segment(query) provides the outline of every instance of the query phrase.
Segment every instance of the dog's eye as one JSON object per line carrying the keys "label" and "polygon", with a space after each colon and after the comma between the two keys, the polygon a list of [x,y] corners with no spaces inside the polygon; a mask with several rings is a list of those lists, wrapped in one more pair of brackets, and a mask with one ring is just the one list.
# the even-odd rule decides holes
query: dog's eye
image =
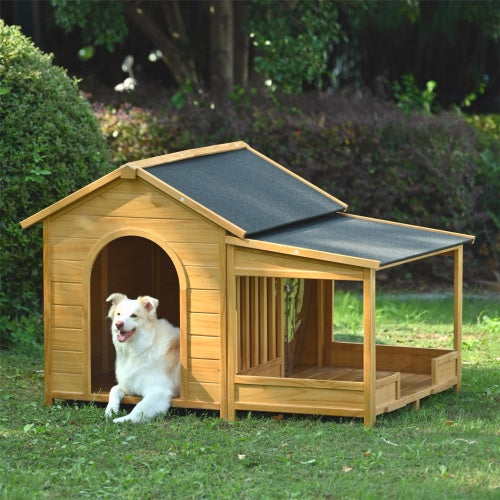
{"label": "dog's eye", "polygon": [[137,318],[137,315],[135,314],[131,314],[131,316],[129,317],[133,318]]}

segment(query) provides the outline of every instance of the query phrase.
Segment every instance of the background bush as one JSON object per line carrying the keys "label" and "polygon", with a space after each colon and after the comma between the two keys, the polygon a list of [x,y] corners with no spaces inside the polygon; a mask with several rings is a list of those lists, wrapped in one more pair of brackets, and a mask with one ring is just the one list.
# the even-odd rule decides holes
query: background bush
{"label": "background bush", "polygon": [[[234,101],[215,104],[197,96],[180,109],[171,105],[167,99],[157,99],[153,105],[144,102],[142,106],[118,105],[111,107],[96,105],[95,109],[111,148],[116,165],[132,160],[179,150],[241,139],[268,156],[291,169],[349,204],[349,212],[476,235],[476,245],[466,245],[466,276],[472,284],[479,278],[493,281],[498,267],[498,194],[500,187],[498,172],[498,147],[492,137],[496,128],[488,120],[489,130],[481,120],[484,137],[461,116],[453,113],[428,114],[404,112],[393,103],[371,97],[358,97],[315,93],[269,99],[241,91]],[[434,278],[450,276],[439,263],[430,271]]]}
{"label": "background bush", "polygon": [[[76,82],[69,78],[64,70],[52,65],[52,57],[41,52],[15,27],[5,25],[0,19],[0,187],[1,191],[0,256],[0,306],[1,312],[0,345],[21,341],[13,333],[20,326],[15,320],[23,315],[40,314],[42,298],[42,250],[41,225],[22,231],[19,222],[104,174],[109,168],[108,151],[97,121],[87,101],[80,97]],[[34,328],[24,329],[28,332],[34,332]]]}

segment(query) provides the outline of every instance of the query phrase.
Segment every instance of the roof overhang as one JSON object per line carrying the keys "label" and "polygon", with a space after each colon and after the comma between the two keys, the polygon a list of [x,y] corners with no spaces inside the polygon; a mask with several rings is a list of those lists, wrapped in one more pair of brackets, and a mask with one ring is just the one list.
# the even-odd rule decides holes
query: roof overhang
{"label": "roof overhang", "polygon": [[474,236],[446,231],[348,214],[338,213],[316,220],[306,221],[298,225],[254,235],[250,235],[242,239],[227,237],[226,242],[231,245],[292,256],[312,258],[321,261],[379,270],[437,255],[449,254],[463,245],[474,241]]}

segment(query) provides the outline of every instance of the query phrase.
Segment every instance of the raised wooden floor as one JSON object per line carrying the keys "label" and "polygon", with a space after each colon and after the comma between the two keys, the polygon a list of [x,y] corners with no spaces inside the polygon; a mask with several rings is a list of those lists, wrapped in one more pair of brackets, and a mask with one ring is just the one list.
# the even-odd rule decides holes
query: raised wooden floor
{"label": "raised wooden floor", "polygon": [[[363,382],[363,369],[340,367],[342,368],[326,367],[321,367],[303,368],[297,367],[287,376],[291,378],[322,380],[335,380],[342,381]],[[430,374],[421,374],[400,372],[400,379],[401,383],[400,392],[401,397],[405,397],[409,395],[432,387],[432,378]],[[391,375],[396,372],[389,371],[377,370],[376,374],[377,380],[382,379]]]}

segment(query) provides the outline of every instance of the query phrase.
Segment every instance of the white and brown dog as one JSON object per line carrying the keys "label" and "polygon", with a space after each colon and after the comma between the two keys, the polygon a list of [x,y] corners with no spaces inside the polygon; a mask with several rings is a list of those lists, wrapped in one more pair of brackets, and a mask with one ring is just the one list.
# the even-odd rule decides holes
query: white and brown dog
{"label": "white and brown dog", "polygon": [[113,420],[114,423],[128,421],[135,423],[150,420],[156,416],[165,414],[169,410],[171,399],[180,393],[180,379],[179,328],[173,326],[166,320],[157,318],[158,299],[147,296],[139,297],[135,300],[128,299],[126,295],[119,293],[113,293],[106,300],[112,303],[108,315],[112,322],[111,329],[112,339],[116,352],[115,374],[118,384],[111,389],[105,415],[109,417],[118,412],[122,398],[126,395],[142,396],[142,399],[128,415]]}

